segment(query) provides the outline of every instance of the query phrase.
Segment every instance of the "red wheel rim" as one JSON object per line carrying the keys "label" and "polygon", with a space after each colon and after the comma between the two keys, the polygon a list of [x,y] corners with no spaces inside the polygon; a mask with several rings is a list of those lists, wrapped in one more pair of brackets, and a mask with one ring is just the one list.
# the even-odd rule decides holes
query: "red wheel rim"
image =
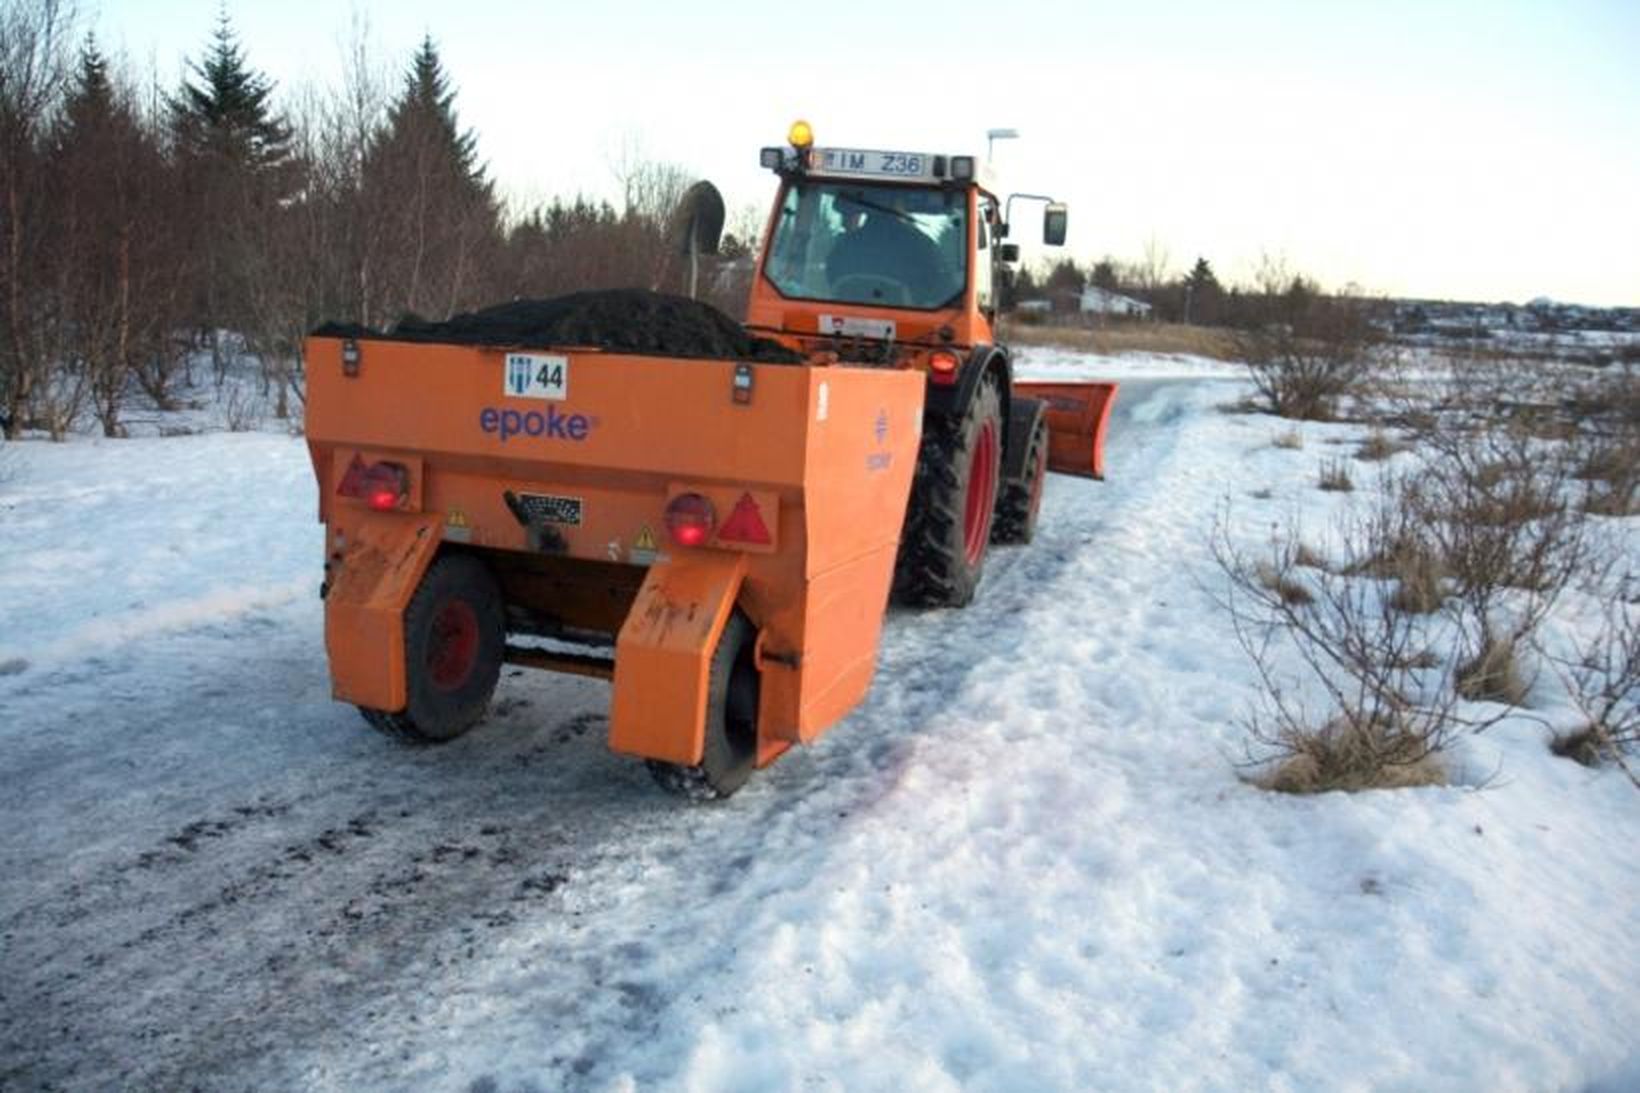
{"label": "red wheel rim", "polygon": [[998,454],[995,422],[989,421],[984,422],[976,439],[971,462],[965,506],[964,531],[966,561],[971,566],[976,565],[982,556],[989,536],[991,515],[995,500]]}
{"label": "red wheel rim", "polygon": [[476,613],[466,601],[452,600],[442,606],[433,619],[426,665],[429,677],[436,688],[443,691],[454,690],[466,682],[476,664],[479,641],[479,628]]}
{"label": "red wheel rim", "polygon": [[1040,507],[1043,495],[1047,469],[1047,449],[1045,445],[1040,445],[1038,450],[1031,487],[1031,495],[1028,510],[1028,521],[1034,522]]}

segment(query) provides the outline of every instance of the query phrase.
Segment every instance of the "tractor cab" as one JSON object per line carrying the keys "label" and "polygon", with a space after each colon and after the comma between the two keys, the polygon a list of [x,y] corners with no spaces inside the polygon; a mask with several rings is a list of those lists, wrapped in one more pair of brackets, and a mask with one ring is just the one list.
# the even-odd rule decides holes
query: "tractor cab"
{"label": "tractor cab", "polygon": [[[999,199],[988,169],[971,156],[814,147],[810,128],[801,121],[792,127],[788,147],[763,148],[760,162],[783,181],[769,223],[748,310],[748,325],[809,343],[814,338],[869,339],[887,347],[992,345],[1000,266],[1018,259],[1018,247],[1005,243],[1007,206]],[[1065,206],[1050,203],[1043,238],[1052,246],[1064,242]]]}

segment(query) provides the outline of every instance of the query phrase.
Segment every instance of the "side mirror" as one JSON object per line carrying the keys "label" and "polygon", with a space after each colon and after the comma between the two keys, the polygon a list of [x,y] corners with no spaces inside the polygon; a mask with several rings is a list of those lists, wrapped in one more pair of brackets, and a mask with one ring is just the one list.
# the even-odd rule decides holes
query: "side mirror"
{"label": "side mirror", "polygon": [[1018,262],[1019,258],[1019,248],[1018,244],[1010,243],[1000,244],[998,251],[1000,260],[1006,263]]}
{"label": "side mirror", "polygon": [[1043,240],[1046,245],[1055,246],[1063,245],[1066,238],[1068,223],[1068,209],[1063,203],[1051,203],[1045,208],[1043,226]]}
{"label": "side mirror", "polygon": [[717,254],[725,216],[725,208],[721,194],[711,182],[702,180],[692,185],[683,195],[674,211],[668,232],[678,252],[686,257],[692,254]]}

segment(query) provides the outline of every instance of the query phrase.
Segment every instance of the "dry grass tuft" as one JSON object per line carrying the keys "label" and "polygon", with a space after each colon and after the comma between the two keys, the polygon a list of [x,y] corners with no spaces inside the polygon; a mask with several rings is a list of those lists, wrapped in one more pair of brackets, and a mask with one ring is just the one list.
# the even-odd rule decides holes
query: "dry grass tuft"
{"label": "dry grass tuft", "polygon": [[1459,666],[1455,682],[1458,694],[1471,701],[1490,701],[1512,706],[1524,706],[1529,690],[1521,675],[1514,641],[1493,636],[1486,638],[1479,653]]}
{"label": "dry grass tuft", "polygon": [[1321,465],[1318,482],[1319,488],[1325,491],[1342,492],[1352,491],[1354,486],[1347,463],[1341,459],[1325,460]]}
{"label": "dry grass tuft", "polygon": [[1555,735],[1550,742],[1550,749],[1555,755],[1570,759],[1586,767],[1595,768],[1601,766],[1611,752],[1598,726],[1591,724],[1582,728]]}
{"label": "dry grass tuft", "polygon": [[1431,649],[1425,648],[1410,654],[1396,658],[1393,662],[1393,667],[1408,669],[1429,670],[1439,667],[1442,663],[1440,657]]}
{"label": "dry grass tuft", "polygon": [[1299,543],[1294,550],[1292,561],[1297,566],[1322,570],[1330,570],[1330,563],[1325,557],[1305,543]]}
{"label": "dry grass tuft", "polygon": [[1256,578],[1263,587],[1277,594],[1283,602],[1291,606],[1305,606],[1314,603],[1314,596],[1308,588],[1287,576],[1269,562],[1260,562],[1256,568]]}
{"label": "dry grass tuft", "polygon": [[1225,361],[1238,361],[1237,346],[1231,333],[1225,330],[1181,324],[1139,322],[1117,323],[1097,327],[1020,322],[1017,316],[1009,316],[1002,324],[1001,339],[1010,345],[1045,346],[1106,355],[1129,353],[1148,353],[1198,356]]}
{"label": "dry grass tuft", "polygon": [[1262,788],[1277,792],[1304,794],[1445,784],[1447,773],[1422,736],[1398,724],[1341,715],[1315,731],[1288,733],[1283,741],[1289,754],[1254,782]]}
{"label": "dry grass tuft", "polygon": [[1390,605],[1397,610],[1411,614],[1424,615],[1437,611],[1446,599],[1445,579],[1446,567],[1435,552],[1420,544],[1403,544],[1388,560],[1388,575],[1396,581],[1396,588],[1390,599]]}
{"label": "dry grass tuft", "polygon": [[1360,444],[1355,454],[1356,459],[1369,462],[1385,460],[1401,452],[1410,450],[1410,446],[1392,438],[1380,430],[1374,430]]}

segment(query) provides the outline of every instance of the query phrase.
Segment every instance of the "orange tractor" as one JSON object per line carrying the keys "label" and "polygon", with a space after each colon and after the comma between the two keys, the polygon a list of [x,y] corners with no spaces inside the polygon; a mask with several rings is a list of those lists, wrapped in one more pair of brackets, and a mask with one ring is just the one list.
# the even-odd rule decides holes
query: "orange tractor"
{"label": "orange tractor", "polygon": [[[992,330],[1003,263],[1017,259],[1004,204],[971,157],[815,147],[801,122],[786,147],[764,148],[761,160],[780,180],[743,327],[684,299],[628,291],[513,303],[437,324],[402,323],[389,334],[329,324],[308,339],[307,434],[326,528],[325,631],[334,692],[379,728],[414,740],[451,740],[482,719],[505,662],[612,679],[609,746],[647,761],[663,786],[696,797],[725,797],[794,744],[813,741],[867,694],[890,592],[909,604],[961,607],[975,595],[990,545],[1031,540],[1047,470],[1101,478],[1102,444],[1114,383],[1019,383]],[[1065,208],[1047,205],[1044,241],[1063,243]],[[713,337],[667,341],[690,318]]]}

